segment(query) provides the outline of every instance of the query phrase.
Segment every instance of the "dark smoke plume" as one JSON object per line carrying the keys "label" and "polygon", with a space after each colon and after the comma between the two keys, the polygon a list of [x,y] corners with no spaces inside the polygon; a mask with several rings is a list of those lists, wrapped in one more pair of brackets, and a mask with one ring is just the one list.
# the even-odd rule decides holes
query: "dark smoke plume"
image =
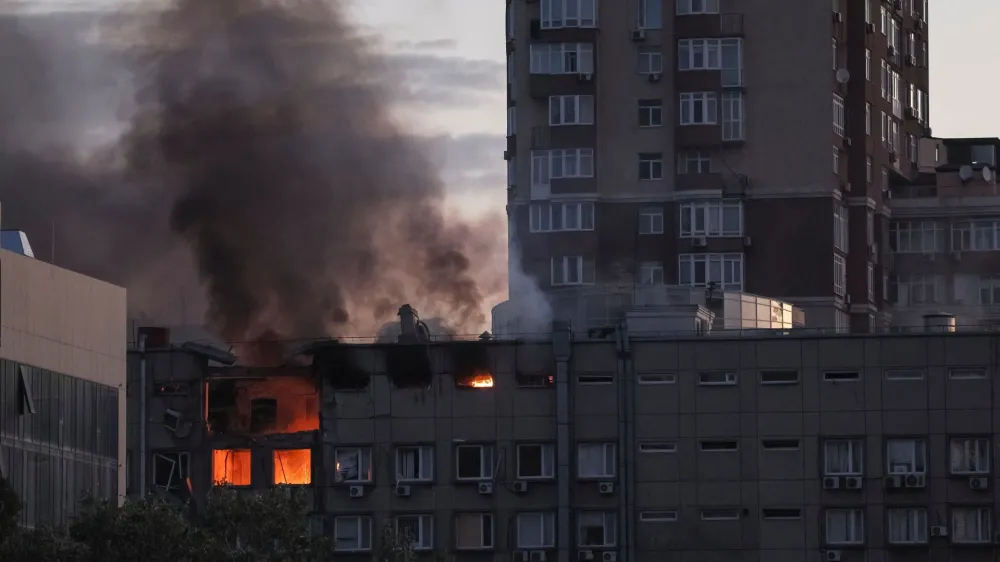
{"label": "dark smoke plume", "polygon": [[[189,282],[193,265],[205,290],[208,323],[228,340],[247,340],[269,332],[290,338],[369,333],[394,316],[399,303],[411,302],[426,314],[442,317],[451,330],[475,334],[486,326],[487,299],[502,290],[502,241],[479,225],[445,220],[443,184],[416,141],[406,135],[390,116],[391,87],[382,59],[347,25],[341,4],[322,0],[175,0],[171,10],[143,17],[139,43],[126,52],[138,84],[134,118],[119,144],[97,159],[69,162],[50,147],[26,147],[6,134],[0,161],[4,181],[0,197],[5,228],[23,225],[33,239],[45,240],[47,219],[75,227],[89,239],[58,244],[57,263],[128,286],[154,315],[173,302],[178,283]],[[21,50],[44,58],[46,46],[24,41]],[[3,92],[1,102],[27,103],[23,94]],[[66,87],[43,75],[37,88]],[[5,62],[0,80],[11,76]]]}

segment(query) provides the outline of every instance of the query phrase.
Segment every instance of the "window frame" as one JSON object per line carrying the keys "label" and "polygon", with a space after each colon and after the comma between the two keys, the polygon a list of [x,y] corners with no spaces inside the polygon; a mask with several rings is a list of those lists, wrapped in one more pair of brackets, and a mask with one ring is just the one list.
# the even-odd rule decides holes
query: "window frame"
{"label": "window frame", "polygon": [[[486,551],[494,549],[496,544],[496,535],[495,518],[492,513],[488,512],[472,511],[461,511],[455,513],[453,517],[454,543],[456,551]],[[477,546],[464,546],[459,543],[460,534],[457,531],[459,518],[464,517],[479,517],[480,535],[480,544]],[[489,545],[486,544],[485,530],[489,528]]]}
{"label": "window frame", "polygon": [[[515,450],[516,456],[516,468],[515,472],[518,480],[531,481],[546,481],[555,479],[555,445],[551,443],[535,442],[525,443],[517,443]],[[522,472],[522,450],[528,447],[538,447],[540,450],[540,475],[527,475]],[[545,474],[547,464],[550,474]]]}
{"label": "window frame", "polygon": [[[713,14],[718,14],[720,9],[720,0],[676,0],[675,15],[681,16],[688,15]],[[694,8],[698,1],[703,8],[699,11]]]}
{"label": "window frame", "polygon": [[[963,506],[952,506],[949,515],[949,531],[950,542],[954,544],[973,545],[981,545],[992,544],[994,537],[994,524],[995,514],[992,506],[979,505],[977,506],[965,505]],[[959,539],[959,534],[957,531],[957,516],[960,513],[977,513],[977,528],[979,537],[973,540]],[[985,525],[982,518],[985,513]],[[985,536],[982,534],[985,528]]]}
{"label": "window frame", "polygon": [[[617,546],[618,530],[617,513],[609,511],[601,511],[587,510],[577,512],[577,546],[582,549],[600,549],[613,548]],[[585,516],[595,516],[600,515],[602,519],[601,523],[603,534],[603,539],[602,544],[588,543],[585,540],[584,526],[583,525]]]}
{"label": "window frame", "polygon": [[[678,226],[679,238],[736,238],[743,237],[745,228],[745,215],[743,203],[740,199],[724,198],[717,199],[703,199],[682,201],[678,206],[679,214]],[[727,213],[736,213],[738,225],[736,231],[727,226]]]}
{"label": "window frame", "polygon": [[[578,480],[598,480],[603,481],[617,479],[618,462],[617,449],[616,443],[612,442],[594,442],[582,442],[577,444],[576,451],[576,472]],[[582,459],[584,451],[595,447],[600,447],[603,463],[602,473],[592,472],[584,473],[585,464]]]}
{"label": "window frame", "polygon": [[[517,513],[515,517],[515,527],[516,531],[515,536],[516,545],[518,550],[545,550],[555,548],[556,544],[556,514],[549,511],[527,511]],[[521,528],[526,518],[537,517],[538,519],[537,523],[541,532],[541,544],[525,544],[522,540]]]}
{"label": "window frame", "polygon": [[638,100],[638,124],[639,128],[658,128],[663,126],[663,99],[645,98]]}
{"label": "window frame", "polygon": [[719,96],[717,92],[709,91],[683,92],[679,93],[680,106],[678,116],[678,126],[703,126],[718,125],[719,118]]}
{"label": "window frame", "polygon": [[[742,292],[744,286],[745,272],[745,261],[743,253],[711,253],[707,254],[693,253],[678,254],[678,285],[692,287],[707,287],[709,283],[714,282],[720,291],[733,291]],[[714,281],[710,279],[711,269],[716,262],[720,265],[721,281]],[[734,272],[739,274],[739,281],[731,280]],[[704,282],[698,282],[699,272],[704,277]],[[690,276],[688,279],[684,279],[685,267]],[[726,280],[728,274],[731,278],[730,282]]]}
{"label": "window frame", "polygon": [[[373,540],[372,533],[372,517],[368,515],[346,515],[337,515],[334,519],[334,550],[337,552],[371,552]],[[345,548],[337,545],[343,543],[343,541],[337,540],[339,525],[348,520],[354,520],[358,533],[358,548]],[[367,547],[363,544],[365,540],[365,534],[362,525],[367,523]]]}
{"label": "window frame", "polygon": [[418,537],[413,537],[414,539],[411,544],[412,550],[416,552],[422,552],[434,550],[434,517],[432,514],[418,513],[402,513],[396,515],[393,519],[395,529],[397,536],[402,536],[402,532],[400,528],[400,519],[415,519],[418,530]]}
{"label": "window frame", "polygon": [[[435,476],[435,454],[433,445],[400,445],[395,448],[395,459],[396,483],[430,483],[434,482]],[[415,478],[404,477],[401,469],[403,465],[402,461],[405,453],[414,452],[416,456],[417,468],[421,473],[425,470],[429,473],[425,476],[421,475]]]}
{"label": "window frame", "polygon": [[[824,439],[822,445],[822,466],[823,476],[828,477],[863,477],[865,473],[865,440],[861,438],[841,438]],[[830,468],[831,464],[830,460],[830,445],[836,445],[839,444],[846,444],[848,457],[848,472],[832,471]]]}
{"label": "window frame", "polygon": [[[864,545],[866,541],[865,514],[864,509],[856,507],[838,507],[824,510],[824,543],[830,546],[855,546]],[[830,515],[844,513],[847,516],[844,540],[832,540],[831,525]]]}
{"label": "window frame", "polygon": [[[900,437],[887,437],[884,444],[885,454],[885,474],[888,476],[905,476],[913,474],[920,475],[927,475],[928,471],[928,443],[926,439],[917,437],[910,437],[902,436]],[[890,452],[894,444],[896,445],[909,444],[911,449],[909,453],[911,469],[907,470],[900,469],[901,463],[894,465],[891,461]]]}
{"label": "window frame", "polygon": [[665,161],[662,153],[639,153],[638,158],[638,181],[663,181],[665,172]]}
{"label": "window frame", "polygon": [[[929,543],[929,524],[928,511],[925,507],[909,506],[886,506],[885,523],[887,544],[903,546],[916,545],[923,545]],[[907,535],[915,538],[902,540],[893,538],[892,529],[893,529],[892,520],[894,513],[905,515],[907,526]]]}
{"label": "window frame", "polygon": [[[948,438],[948,456],[949,474],[956,476],[971,477],[988,476],[992,474],[993,451],[994,445],[991,437],[985,436],[953,436]],[[955,445],[965,441],[966,449],[966,459],[960,460],[967,460],[971,457],[967,456],[969,445],[980,453],[985,450],[985,467],[966,469],[956,469],[955,449]],[[983,460],[983,456],[976,456],[975,459]]]}
{"label": "window frame", "polygon": [[[347,445],[336,447],[334,451],[335,453],[336,465],[341,465],[341,453],[349,454],[353,453],[357,455],[358,477],[353,479],[347,477],[341,474],[345,471],[338,468],[335,472],[335,483],[345,485],[356,485],[373,484],[374,478],[372,448],[367,446],[354,446]],[[366,473],[366,477],[362,477],[362,472]],[[361,470],[361,467],[366,467],[365,471]]]}
{"label": "window frame", "polygon": [[554,95],[548,97],[548,123],[550,127],[575,126],[588,126],[594,124],[596,115],[595,97],[592,95],[574,94]]}
{"label": "window frame", "polygon": [[[591,285],[595,284],[596,270],[593,269],[595,265],[593,261],[583,256],[557,256],[550,259],[550,281],[552,286],[574,286]],[[556,273],[557,262],[561,270],[561,281],[557,281]],[[575,269],[574,281],[567,281],[570,277],[568,274]]]}
{"label": "window frame", "polygon": [[[496,474],[496,445],[489,443],[462,443],[456,445],[454,449],[454,479],[458,482],[483,482],[493,480]],[[462,476],[460,450],[478,448],[480,449],[480,475],[474,477],[466,476]]]}
{"label": "window frame", "polygon": [[[594,73],[594,43],[578,42],[576,43],[531,43],[529,49],[529,73],[537,75],[559,75],[590,74]],[[567,62],[575,62],[575,68],[571,67]],[[558,64],[552,64],[558,60]]]}
{"label": "window frame", "polygon": [[[640,208],[639,215],[639,235],[660,235],[664,234],[665,228],[664,213],[662,207],[653,207],[648,206]],[[648,231],[646,228],[648,218]]]}
{"label": "window frame", "polygon": [[[541,0],[540,13],[540,29],[547,29],[596,28],[598,21],[598,0]],[[572,19],[565,15],[571,10],[566,5],[574,6],[577,16]]]}

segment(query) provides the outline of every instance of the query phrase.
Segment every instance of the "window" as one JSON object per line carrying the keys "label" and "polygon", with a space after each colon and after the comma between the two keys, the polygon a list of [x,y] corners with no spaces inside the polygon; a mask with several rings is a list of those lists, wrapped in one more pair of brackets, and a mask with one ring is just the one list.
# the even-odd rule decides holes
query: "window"
{"label": "window", "polygon": [[608,385],[613,383],[614,379],[613,375],[579,375],[576,382],[580,385]]}
{"label": "window", "polygon": [[639,119],[639,126],[644,128],[653,127],[658,127],[662,126],[662,116],[663,108],[661,100],[653,99],[644,99],[638,101]]}
{"label": "window", "polygon": [[983,368],[949,368],[948,371],[949,378],[954,379],[983,379],[987,378],[987,369]]}
{"label": "window", "polygon": [[836,203],[834,205],[834,242],[836,248],[846,253],[848,250],[848,238],[849,234],[848,225],[848,209],[843,205]]}
{"label": "window", "polygon": [[160,452],[153,454],[153,482],[157,489],[169,492],[181,490],[185,486],[190,474],[190,455],[186,452]]}
{"label": "window", "polygon": [[857,371],[828,371],[823,374],[824,381],[829,382],[847,382],[860,380],[860,373]]}
{"label": "window", "polygon": [[639,220],[639,234],[663,234],[664,230],[663,212],[661,207],[644,207],[640,209]]}
{"label": "window", "polygon": [[722,140],[730,142],[744,140],[743,95],[741,92],[737,92],[727,91],[722,94]]}
{"label": "window", "polygon": [[536,549],[553,548],[555,544],[555,513],[519,513],[517,517],[517,549]]}
{"label": "window", "polygon": [[597,0],[541,0],[541,29],[548,29],[570,27],[596,27]]}
{"label": "window", "polygon": [[837,43],[837,39],[833,38],[831,43],[832,53],[832,69],[836,71],[839,67],[839,61]]}
{"label": "window", "polygon": [[661,46],[647,46],[639,46],[638,55],[638,72],[641,74],[663,74],[663,56]]}
{"label": "window", "polygon": [[312,485],[312,453],[311,449],[275,449],[272,453],[272,480],[275,485]]}
{"label": "window", "polygon": [[896,475],[922,474],[926,472],[926,441],[918,439],[887,439],[887,474]]}
{"label": "window", "polygon": [[870,184],[873,180],[873,164],[871,155],[866,155],[866,182]]}
{"label": "window", "polygon": [[847,545],[862,544],[864,540],[864,512],[860,509],[830,509],[826,511],[825,518],[826,544],[831,545]]}
{"label": "window", "polygon": [[864,473],[863,456],[863,441],[859,439],[837,439],[825,441],[823,446],[824,466],[824,476],[860,476]]}
{"label": "window", "polygon": [[927,516],[927,510],[923,508],[891,508],[887,510],[888,527],[887,538],[889,543],[901,545],[926,543],[928,539]]}
{"label": "window", "polygon": [[708,174],[713,172],[711,153],[705,151],[693,150],[679,151],[678,158],[678,173],[683,174]]}
{"label": "window", "polygon": [[677,447],[676,443],[672,442],[650,442],[646,443],[640,443],[639,450],[642,453],[676,453]]}
{"label": "window", "polygon": [[865,74],[866,80],[870,82],[872,80],[871,75],[871,49],[865,49]]}
{"label": "window", "polygon": [[335,551],[369,551],[372,546],[372,537],[371,518],[366,516],[341,516],[334,519],[335,534]]}
{"label": "window", "polygon": [[428,482],[433,480],[434,458],[434,449],[430,446],[407,446],[396,448],[396,479],[400,482]]}
{"label": "window", "polygon": [[400,515],[395,518],[395,528],[398,536],[407,538],[411,541],[412,549],[416,551],[432,550],[434,543],[433,516],[428,514]]}
{"label": "window", "polygon": [[489,480],[493,478],[494,472],[494,447],[490,445],[458,445],[456,449],[456,479],[461,480]]}
{"label": "window", "polygon": [[800,449],[800,439],[764,439],[760,441],[762,449],[770,451],[796,451]]}
{"label": "window", "polygon": [[529,228],[531,232],[586,231],[594,230],[594,204],[590,202],[576,202],[572,203],[535,203],[530,205],[529,212]]}
{"label": "window", "polygon": [[519,444],[517,448],[517,479],[550,479],[554,477],[554,447],[550,444]]}
{"label": "window", "polygon": [[455,516],[455,526],[456,548],[460,550],[475,550],[490,549],[494,547],[493,516],[488,513],[460,513]]}
{"label": "window", "polygon": [[953,438],[950,442],[950,470],[952,474],[961,475],[971,475],[986,474],[990,473],[991,451],[991,441],[987,438]]}
{"label": "window", "polygon": [[717,94],[713,92],[689,92],[680,94],[680,125],[714,125],[717,121],[717,104],[718,106]]}
{"label": "window", "polygon": [[991,543],[993,538],[992,515],[991,508],[981,507],[967,507],[963,508],[952,508],[952,542],[962,544]]}
{"label": "window", "polygon": [[578,449],[578,477],[583,478],[614,478],[616,473],[616,454],[615,443],[598,443],[596,444],[579,444]]}
{"label": "window", "polygon": [[640,29],[661,29],[663,25],[663,0],[638,0],[638,20],[637,24]]}
{"label": "window", "polygon": [[910,369],[905,368],[901,369],[886,369],[884,373],[886,380],[920,380],[924,378],[924,371],[921,369]]}
{"label": "window", "polygon": [[680,204],[680,238],[701,237],[735,237],[742,236],[743,207],[741,201],[729,199],[719,199],[715,200],[688,201]]}
{"label": "window", "polygon": [[839,255],[834,255],[833,259],[834,263],[834,271],[833,288],[836,295],[843,297],[846,292],[846,261],[844,257]]}
{"label": "window", "polygon": [[698,377],[699,385],[706,386],[729,386],[737,384],[737,373],[732,371],[706,371],[704,372],[699,372]]}
{"label": "window", "polygon": [[535,43],[530,45],[530,73],[535,74],[588,74],[594,72],[594,48],[592,43]]}
{"label": "window", "polygon": [[889,192],[889,177],[888,170],[884,165],[881,169],[881,184],[883,192]]}
{"label": "window", "polygon": [[700,449],[703,452],[733,452],[738,450],[738,441],[734,440],[704,440],[699,443]]}
{"label": "window", "polygon": [[335,452],[336,456],[336,472],[335,481],[347,483],[364,483],[372,481],[371,462],[371,448],[337,448]]}
{"label": "window", "polygon": [[866,101],[865,108],[865,127],[866,135],[871,135],[871,103]]}
{"label": "window", "polygon": [[511,137],[516,135],[516,106],[508,106],[507,111],[507,129],[506,136]]}
{"label": "window", "polygon": [[655,285],[662,285],[664,282],[664,271],[662,262],[641,262],[639,270],[639,283],[644,286]]}
{"label": "window", "polygon": [[641,522],[676,522],[678,519],[678,515],[677,511],[641,511],[639,517]]}
{"label": "window", "polygon": [[641,385],[670,385],[676,383],[676,373],[645,373],[637,375],[637,383]]}
{"label": "window", "polygon": [[213,453],[212,461],[213,479],[213,484],[220,486],[251,486],[251,450],[229,450],[215,449]]}
{"label": "window", "polygon": [[617,517],[613,512],[580,512],[578,518],[578,542],[580,547],[588,548],[615,547],[617,540]]}
{"label": "window", "polygon": [[567,95],[563,96],[549,96],[549,126],[580,125],[590,125],[594,123],[594,97],[587,95]]}
{"label": "window", "polygon": [[986,165],[992,168],[996,166],[996,147],[993,145],[973,145],[970,147],[971,155],[971,160],[973,164],[979,164]]}
{"label": "window", "polygon": [[991,251],[1000,250],[1000,219],[985,219],[981,220],[956,222],[952,226],[952,251]]}
{"label": "window", "polygon": [[946,299],[946,282],[944,277],[940,275],[926,275],[915,274],[911,275],[898,275],[892,284],[896,294],[896,303],[900,305],[915,306],[927,304],[944,303]]}
{"label": "window", "polygon": [[891,221],[889,231],[890,250],[897,253],[936,253],[945,251],[945,233],[940,224],[933,221]]}
{"label": "window", "polygon": [[1000,305],[1000,276],[981,276],[979,279],[979,304],[984,305]]}
{"label": "window", "polygon": [[662,153],[641,153],[639,156],[639,180],[663,180],[663,157]]}
{"label": "window", "polygon": [[678,256],[679,264],[678,284],[684,286],[705,287],[712,283],[716,289],[723,291],[742,291],[743,283],[743,254],[682,254]]}
{"label": "window", "polygon": [[585,259],[580,256],[567,256],[563,257],[551,258],[551,283],[553,286],[576,285],[584,285],[593,284],[595,279],[595,265],[593,261]]}
{"label": "window", "polygon": [[801,519],[802,513],[802,509],[790,508],[768,508],[761,510],[761,515],[763,519],[770,520],[797,520]]}
{"label": "window", "polygon": [[839,175],[840,171],[840,148],[836,146],[832,146],[832,169],[833,173]]}
{"label": "window", "polygon": [[834,93],[833,98],[833,129],[835,133],[843,137],[845,133],[845,118],[844,101],[842,97]]}
{"label": "window", "polygon": [[676,15],[711,14],[719,13],[719,0],[676,0]]}
{"label": "window", "polygon": [[679,39],[677,48],[678,58],[677,68],[681,71],[693,71],[716,70],[721,71],[722,86],[727,87],[742,85],[742,39],[732,38],[710,39]]}
{"label": "window", "polygon": [[874,265],[870,262],[868,262],[867,267],[867,286],[868,298],[869,302],[875,302],[875,274]]}
{"label": "window", "polygon": [[799,380],[799,372],[796,370],[768,370],[759,372],[759,382],[766,385],[773,384],[796,384]]}
{"label": "window", "polygon": [[532,175],[532,185],[539,186],[545,186],[550,185],[550,180],[570,178],[589,178],[594,176],[594,149],[580,149],[560,149],[532,151],[531,171]]}
{"label": "window", "polygon": [[702,509],[700,515],[702,520],[707,521],[734,521],[740,519],[741,511],[740,509],[723,508],[712,508],[708,509]]}

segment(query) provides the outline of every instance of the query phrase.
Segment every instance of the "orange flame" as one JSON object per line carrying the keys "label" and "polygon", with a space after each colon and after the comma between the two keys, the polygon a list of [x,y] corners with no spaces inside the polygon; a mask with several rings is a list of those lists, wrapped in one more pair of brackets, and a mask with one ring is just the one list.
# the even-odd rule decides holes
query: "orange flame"
{"label": "orange flame", "polygon": [[488,373],[476,373],[471,376],[463,378],[459,382],[459,386],[474,388],[490,388],[494,387],[494,380],[492,375]]}
{"label": "orange flame", "polygon": [[221,449],[213,450],[212,465],[213,481],[214,485],[237,486],[249,486],[251,482],[251,452],[247,450],[236,450]]}
{"label": "orange flame", "polygon": [[311,485],[311,449],[297,449],[295,450],[274,450],[273,455],[273,469],[274,475],[273,482],[277,485]]}

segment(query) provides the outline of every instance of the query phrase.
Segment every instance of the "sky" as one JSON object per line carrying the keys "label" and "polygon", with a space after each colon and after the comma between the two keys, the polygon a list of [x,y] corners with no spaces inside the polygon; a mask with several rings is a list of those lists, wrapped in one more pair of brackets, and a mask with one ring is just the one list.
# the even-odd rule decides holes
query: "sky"
{"label": "sky", "polygon": [[[440,136],[445,174],[455,203],[474,213],[486,209],[502,211],[505,203],[505,166],[502,159],[505,131],[505,87],[504,0],[355,0],[354,17],[382,38],[383,47],[398,52],[407,63],[406,72],[422,94],[419,106],[402,110],[402,120],[422,134]],[[1000,18],[1000,0],[930,0],[931,124],[935,137],[1000,136],[1000,115],[994,100],[1000,93],[1000,74],[991,68],[998,49],[993,27]],[[443,91],[447,81],[464,78],[465,85],[452,95]]]}

